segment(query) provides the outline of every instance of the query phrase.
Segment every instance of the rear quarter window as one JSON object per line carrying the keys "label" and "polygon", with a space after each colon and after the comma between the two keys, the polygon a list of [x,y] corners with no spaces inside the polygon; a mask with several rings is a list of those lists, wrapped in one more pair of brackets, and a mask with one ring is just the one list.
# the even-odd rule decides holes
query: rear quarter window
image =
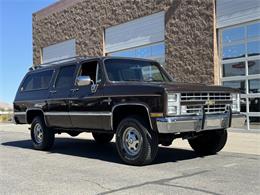
{"label": "rear quarter window", "polygon": [[47,71],[43,71],[30,74],[26,77],[21,88],[21,91],[29,91],[34,90],[45,89],[49,88],[50,83],[52,78],[53,72],[53,70],[45,70]]}

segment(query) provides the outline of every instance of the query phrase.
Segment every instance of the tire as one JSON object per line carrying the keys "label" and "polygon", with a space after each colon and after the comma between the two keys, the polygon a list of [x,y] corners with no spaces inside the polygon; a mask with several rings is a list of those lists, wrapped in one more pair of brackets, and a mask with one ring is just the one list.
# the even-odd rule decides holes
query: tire
{"label": "tire", "polygon": [[32,123],[31,126],[31,137],[33,145],[34,148],[38,150],[49,150],[52,148],[54,141],[55,138],[54,133],[51,129],[46,127],[44,120],[42,119],[43,118],[38,116],[34,118]]}
{"label": "tire", "polygon": [[110,133],[92,133],[92,135],[96,142],[100,144],[105,144],[110,142],[113,138],[114,134]]}
{"label": "tire", "polygon": [[198,137],[191,139],[188,140],[190,145],[193,149],[194,151],[200,155],[210,155],[215,154],[221,150],[225,145],[227,140],[227,130],[225,129],[221,130],[212,130],[204,132],[203,134]]}
{"label": "tire", "polygon": [[122,120],[118,126],[116,134],[116,144],[118,153],[120,157],[126,164],[133,165],[138,165],[136,166],[145,165],[151,163],[155,158],[157,154],[158,150],[158,136],[156,132],[150,130],[149,126],[143,123],[141,118],[135,117],[129,117]]}
{"label": "tire", "polygon": [[79,135],[80,133],[81,132],[77,132],[71,131],[72,132],[67,132],[70,136],[75,137]]}

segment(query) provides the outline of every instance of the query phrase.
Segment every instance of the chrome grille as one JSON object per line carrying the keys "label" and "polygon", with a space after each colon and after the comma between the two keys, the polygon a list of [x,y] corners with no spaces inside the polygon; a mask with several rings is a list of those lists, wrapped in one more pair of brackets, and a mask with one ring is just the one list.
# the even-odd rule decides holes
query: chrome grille
{"label": "chrome grille", "polygon": [[182,93],[181,96],[181,101],[183,102],[188,101],[192,101],[209,100],[231,100],[231,94],[229,93]]}
{"label": "chrome grille", "polygon": [[[181,96],[181,106],[185,105],[185,113],[183,109],[181,109],[181,113],[184,114],[195,114],[201,112],[202,107],[204,104],[205,113],[215,114],[216,113],[222,113],[226,111],[226,106],[232,102],[232,97],[230,93],[207,93],[204,92],[200,93],[182,93]],[[207,100],[211,100],[214,101],[214,105],[205,105]]]}
{"label": "chrome grille", "polygon": [[[226,111],[226,105],[221,104],[219,105],[215,105],[207,106],[203,107],[205,108],[205,112],[208,113],[214,114],[215,113],[222,113]],[[202,107],[200,106],[187,106],[186,111],[187,114],[192,114],[199,113],[201,111]]]}

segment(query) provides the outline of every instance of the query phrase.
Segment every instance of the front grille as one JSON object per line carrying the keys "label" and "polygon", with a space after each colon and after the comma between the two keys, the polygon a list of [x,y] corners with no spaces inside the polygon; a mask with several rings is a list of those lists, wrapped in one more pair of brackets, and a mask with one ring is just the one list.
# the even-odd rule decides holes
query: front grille
{"label": "front grille", "polygon": [[[230,93],[207,93],[204,92],[200,93],[182,93],[181,96],[181,106],[185,106],[185,110],[181,109],[181,113],[184,114],[184,113],[189,114],[195,114],[201,112],[202,106],[204,106],[205,112],[206,113],[214,114],[217,113],[222,113],[226,111],[226,106],[232,103],[232,97]],[[208,105],[207,102],[211,100],[212,105]]]}
{"label": "front grille", "polygon": [[[219,105],[215,105],[207,106],[204,107],[205,111],[205,113],[212,113],[210,114],[217,113],[222,113],[226,111],[226,105],[220,104]],[[186,111],[187,114],[195,114],[200,112],[202,108],[201,106],[187,106]]]}
{"label": "front grille", "polygon": [[231,100],[231,94],[229,93],[182,93],[181,96],[181,100],[182,102],[189,101],[193,101],[210,100]]}

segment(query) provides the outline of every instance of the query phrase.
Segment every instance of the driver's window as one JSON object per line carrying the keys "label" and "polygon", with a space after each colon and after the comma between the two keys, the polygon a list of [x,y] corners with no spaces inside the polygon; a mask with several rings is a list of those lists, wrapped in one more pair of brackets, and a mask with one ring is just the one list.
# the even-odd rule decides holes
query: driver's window
{"label": "driver's window", "polygon": [[93,61],[91,62],[87,62],[82,64],[81,67],[79,74],[79,76],[89,76],[93,81],[95,84],[101,82],[101,71],[99,67],[99,65],[97,61]]}

